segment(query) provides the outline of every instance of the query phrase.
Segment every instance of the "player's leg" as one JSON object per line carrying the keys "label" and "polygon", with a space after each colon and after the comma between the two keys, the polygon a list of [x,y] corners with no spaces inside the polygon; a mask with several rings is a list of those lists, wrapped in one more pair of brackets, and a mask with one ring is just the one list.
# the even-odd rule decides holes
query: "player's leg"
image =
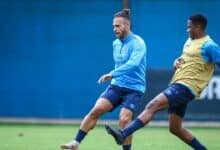
{"label": "player's leg", "polygon": [[99,99],[98,99],[96,103],[89,113],[85,116],[80,125],[80,127],[76,135],[75,140],[72,141],[68,143],[61,145],[61,148],[64,149],[78,150],[78,146],[79,144],[85,137],[90,130],[95,127],[96,124],[99,117],[103,114],[107,112],[112,110],[116,105],[117,102],[120,98],[117,87],[111,86],[110,86],[105,90],[107,91],[103,92]]}
{"label": "player's leg", "polygon": [[[196,150],[206,150],[206,149],[192,134],[192,133],[182,126],[182,119],[183,115],[182,112],[184,112],[180,109],[186,109],[184,108],[180,108],[179,115],[177,110],[177,114],[175,113],[170,113],[169,116],[169,120],[170,132],[178,137],[183,141],[189,145]],[[183,107],[185,107],[184,105]],[[185,113],[185,110],[184,111]]]}
{"label": "player's leg", "polygon": [[124,129],[123,129],[122,133],[124,137],[126,137],[130,135],[137,130],[141,128],[150,122],[150,121],[153,117],[155,113],[161,110],[165,109],[169,107],[168,101],[166,97],[163,93],[161,93],[158,95],[152,100],[147,104],[145,108],[141,113],[129,126]]}
{"label": "player's leg", "polygon": [[184,104],[190,101],[194,98],[194,96],[190,90],[188,88],[181,84],[173,83],[175,84],[172,84],[166,89],[152,100],[147,105],[144,111],[139,115],[137,119],[133,121],[130,125],[121,131],[113,128],[112,127],[107,125],[106,128],[107,132],[113,136],[118,144],[121,144],[124,140],[127,137],[137,130],[141,128],[145,125],[149,123],[149,122],[157,111],[171,107],[175,107],[182,104],[183,103]]}
{"label": "player's leg", "polygon": [[162,93],[158,94],[153,100],[150,101],[142,112],[138,117],[137,119],[136,119],[125,128],[123,130],[119,130],[112,127],[108,125],[106,125],[106,129],[108,133],[112,135],[115,139],[117,143],[118,144],[122,144],[126,138],[136,131],[137,130],[143,127],[150,122],[155,113],[161,110],[168,108],[169,106],[168,100],[166,96]]}
{"label": "player's leg", "polygon": [[190,143],[188,142],[192,141],[193,137],[191,133],[186,129],[182,126],[182,117],[181,117],[178,115],[174,113],[170,114],[169,115],[169,126],[170,132],[178,137],[186,143]]}
{"label": "player's leg", "polygon": [[183,117],[184,117],[187,106],[187,104],[193,100],[195,96],[189,88],[183,85],[179,84],[174,84],[172,89],[167,91],[165,91],[165,93],[168,98],[170,107],[168,110],[169,116],[170,132],[178,137],[183,141],[188,144],[196,150],[206,150],[206,148],[201,144],[198,141],[189,131],[182,126]]}
{"label": "player's leg", "polygon": [[138,119],[142,121],[145,125],[148,124],[153,117],[155,113],[161,110],[166,109],[169,107],[169,104],[166,96],[162,93],[161,93],[158,95],[152,100],[148,103],[144,110],[138,117]]}
{"label": "player's leg", "polygon": [[72,141],[68,143],[61,145],[61,148],[64,149],[78,150],[78,146],[79,144],[85,137],[90,130],[95,127],[96,124],[99,117],[103,114],[109,111],[114,107],[112,105],[107,99],[103,98],[99,98],[96,103],[95,105],[87,115],[85,116],[80,125],[80,129],[79,129],[74,141]]}
{"label": "player's leg", "polygon": [[[132,111],[126,108],[122,108],[120,112],[119,124],[120,128],[124,128],[132,121],[133,113]],[[123,150],[131,150],[131,146],[132,136],[130,136],[124,141],[123,146]]]}
{"label": "player's leg", "polygon": [[[129,89],[123,88],[122,92],[123,96],[122,101],[122,108],[120,112],[119,124],[120,128],[124,128],[132,121],[133,117],[133,116],[137,111],[142,101],[143,93],[141,92]],[[132,142],[132,136],[129,136],[125,141],[122,146],[123,150],[131,150]]]}
{"label": "player's leg", "polygon": [[80,128],[82,130],[86,132],[89,132],[90,129],[94,128],[96,124],[99,117],[103,114],[109,111],[113,108],[113,106],[108,99],[103,98],[99,98],[95,105],[92,109],[84,118],[81,123]]}

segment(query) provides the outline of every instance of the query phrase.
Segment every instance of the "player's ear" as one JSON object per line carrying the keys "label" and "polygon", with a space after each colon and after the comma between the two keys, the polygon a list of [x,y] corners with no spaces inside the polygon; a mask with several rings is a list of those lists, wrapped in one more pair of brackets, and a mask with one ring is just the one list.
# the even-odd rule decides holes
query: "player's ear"
{"label": "player's ear", "polygon": [[130,20],[129,22],[126,18],[125,22],[126,26],[128,26],[129,29],[130,27]]}

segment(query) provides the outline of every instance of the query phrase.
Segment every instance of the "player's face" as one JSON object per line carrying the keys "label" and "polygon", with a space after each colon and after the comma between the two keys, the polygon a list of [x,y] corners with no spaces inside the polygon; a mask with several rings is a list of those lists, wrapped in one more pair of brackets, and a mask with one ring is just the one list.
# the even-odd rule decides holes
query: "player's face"
{"label": "player's face", "polygon": [[129,30],[130,26],[129,21],[122,17],[115,17],[113,20],[113,29],[115,34],[117,38],[122,39],[126,37],[129,32],[130,28]]}
{"label": "player's face", "polygon": [[199,29],[199,27],[193,24],[191,20],[188,20],[187,23],[187,31],[189,35],[190,38],[195,39],[197,37]]}

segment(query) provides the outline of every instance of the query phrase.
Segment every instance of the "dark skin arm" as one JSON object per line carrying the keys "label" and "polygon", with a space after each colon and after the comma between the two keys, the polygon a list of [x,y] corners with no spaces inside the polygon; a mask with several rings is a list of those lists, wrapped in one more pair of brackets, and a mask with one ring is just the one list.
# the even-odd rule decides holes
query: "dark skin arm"
{"label": "dark skin arm", "polygon": [[176,58],[173,64],[174,71],[175,70],[177,69],[180,68],[181,64],[181,57],[177,57],[179,58]]}

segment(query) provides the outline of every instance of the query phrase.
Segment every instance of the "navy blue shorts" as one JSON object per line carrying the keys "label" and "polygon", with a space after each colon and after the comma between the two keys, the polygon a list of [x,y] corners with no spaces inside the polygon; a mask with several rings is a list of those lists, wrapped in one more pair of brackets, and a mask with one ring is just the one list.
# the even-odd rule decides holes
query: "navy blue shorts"
{"label": "navy blue shorts", "polygon": [[121,106],[130,110],[134,113],[135,113],[137,109],[141,102],[141,97],[142,99],[143,94],[142,92],[126,88],[117,86],[115,85],[109,85],[106,90],[102,93],[100,97],[104,98],[110,101],[113,106],[113,109],[111,111],[115,108],[119,106],[119,105],[123,105]]}
{"label": "navy blue shorts", "polygon": [[187,106],[187,104],[195,98],[195,96],[189,88],[181,84],[177,83],[172,83],[174,84],[170,84],[168,88],[163,91],[163,92],[166,96],[168,99],[170,107],[169,106],[168,113],[174,113],[181,117],[184,117]]}

